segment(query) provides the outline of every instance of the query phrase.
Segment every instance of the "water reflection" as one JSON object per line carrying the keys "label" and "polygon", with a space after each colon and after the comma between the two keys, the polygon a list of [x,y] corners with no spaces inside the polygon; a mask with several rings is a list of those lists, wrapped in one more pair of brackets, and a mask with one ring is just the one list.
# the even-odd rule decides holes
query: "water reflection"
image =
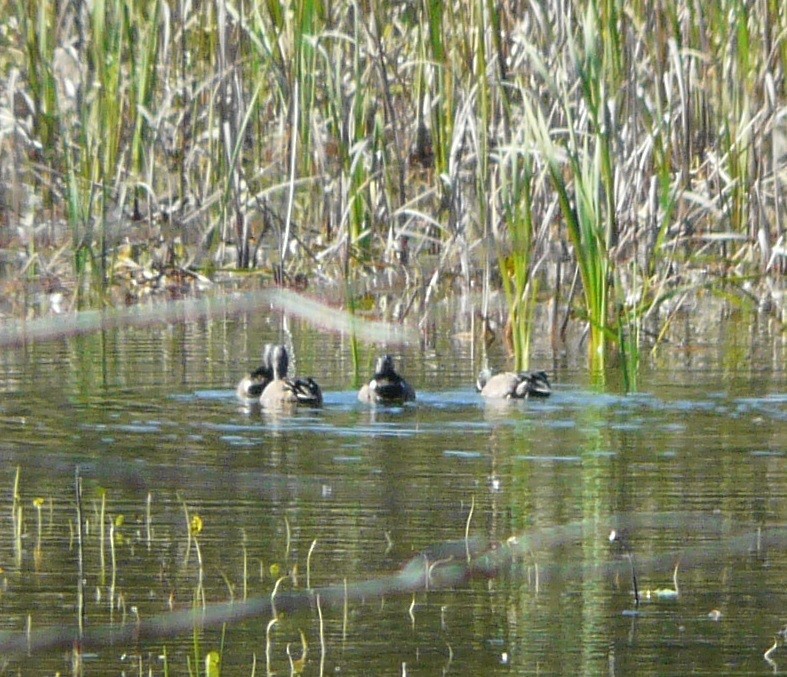
{"label": "water reflection", "polygon": [[[783,369],[754,373],[693,355],[701,370],[656,368],[642,375],[642,394],[626,396],[589,387],[585,372],[564,368],[554,372],[552,397],[545,401],[482,402],[472,387],[481,360],[439,332],[427,350],[415,345],[401,351],[408,379],[419,392],[414,406],[369,408],[357,402],[357,379],[365,377],[380,346],[362,347],[360,370],[353,370],[348,339],[294,324],[289,327],[298,372],[318,375],[325,394],[324,408],[283,415],[241,405],[233,394],[238,379],[258,357],[261,341],[280,341],[280,323],[257,314],[236,320],[107,332],[6,351],[1,364],[0,451],[4,505],[0,507],[3,629],[23,630],[31,613],[33,627],[75,624],[74,467],[80,466],[89,529],[85,549],[91,627],[190,607],[198,577],[186,514],[199,514],[205,525],[199,537],[208,601],[269,596],[278,575],[291,574],[282,585],[303,587],[308,555],[312,585],[329,585],[397,571],[421,549],[471,533],[502,542],[515,533],[548,533],[553,527],[624,514],[696,510],[730,524],[779,524],[785,522],[787,386]],[[325,615],[326,671],[385,674],[449,672],[483,674],[542,672],[640,672],[655,664],[718,670],[762,670],[762,654],[783,622],[786,559],[780,547],[738,552],[720,550],[715,558],[680,565],[680,599],[644,602],[637,619],[622,615],[632,607],[631,584],[626,574],[586,575],[593,568],[616,560],[603,533],[581,533],[574,539],[524,555],[504,576],[451,591],[434,591],[412,597],[375,600]],[[635,546],[642,588],[669,586],[675,559],[658,560],[659,554],[723,540],[717,531],[691,536],[678,524],[637,531]],[[273,666],[287,672],[286,643],[299,656],[302,629],[313,652],[309,668],[316,675],[320,625],[313,613],[280,622],[273,633]],[[263,661],[266,618],[231,626],[225,640],[227,670],[250,672],[254,655]],[[101,648],[89,666],[99,673],[129,668],[128,646]],[[184,672],[194,647],[189,633],[166,642],[171,671]],[[45,651],[26,663],[35,672],[66,670],[62,654]],[[140,647],[139,659],[161,674],[161,641]],[[14,538],[13,485],[19,467],[23,532]],[[114,527],[116,574],[112,589],[108,534]],[[210,630],[201,641],[205,650],[220,646],[220,632]],[[44,498],[40,540],[34,498]]]}

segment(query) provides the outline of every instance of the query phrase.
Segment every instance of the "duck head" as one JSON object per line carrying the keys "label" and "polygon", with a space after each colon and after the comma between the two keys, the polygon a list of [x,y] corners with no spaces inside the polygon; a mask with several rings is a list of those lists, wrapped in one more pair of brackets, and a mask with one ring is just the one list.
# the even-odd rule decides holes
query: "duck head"
{"label": "duck head", "polygon": [[273,344],[267,343],[263,348],[261,366],[252,373],[252,377],[256,377],[258,379],[269,381],[273,379],[273,374],[272,357],[274,348]]}
{"label": "duck head", "polygon": [[271,364],[274,380],[280,380],[286,378],[289,364],[289,358],[285,346],[281,345],[277,345],[272,349]]}
{"label": "duck head", "polygon": [[394,362],[391,355],[383,355],[377,359],[375,367],[375,377],[395,375]]}
{"label": "duck head", "polygon": [[478,375],[476,382],[476,388],[478,392],[482,391],[484,387],[488,382],[492,378],[493,374],[492,370],[488,368],[484,368]]}

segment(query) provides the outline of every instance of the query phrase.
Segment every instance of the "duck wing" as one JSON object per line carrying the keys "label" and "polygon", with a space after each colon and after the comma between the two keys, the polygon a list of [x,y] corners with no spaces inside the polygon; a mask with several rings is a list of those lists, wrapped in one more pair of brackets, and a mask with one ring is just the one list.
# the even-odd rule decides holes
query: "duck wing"
{"label": "duck wing", "polygon": [[550,396],[552,392],[548,377],[546,371],[534,371],[530,372],[521,372],[517,375],[518,379],[518,383],[516,387],[516,397],[524,398],[533,397],[546,397]]}
{"label": "duck wing", "polygon": [[290,392],[293,394],[298,404],[310,406],[321,406],[323,401],[320,386],[310,377],[306,378],[285,379],[285,383]]}

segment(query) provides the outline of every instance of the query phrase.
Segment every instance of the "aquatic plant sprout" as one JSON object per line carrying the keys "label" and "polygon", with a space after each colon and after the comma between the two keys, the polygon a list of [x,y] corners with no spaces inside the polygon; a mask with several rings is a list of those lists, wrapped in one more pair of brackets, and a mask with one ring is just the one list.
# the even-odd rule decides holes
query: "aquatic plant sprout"
{"label": "aquatic plant sprout", "polygon": [[[582,578],[605,576],[618,571],[621,563],[611,555],[593,564],[540,564],[538,554],[596,534],[599,541],[614,541],[623,533],[635,534],[640,530],[678,530],[681,534],[701,537],[702,544],[654,555],[638,557],[637,564],[672,572],[677,577],[677,558],[684,566],[697,566],[715,561],[724,555],[740,556],[764,548],[787,548],[787,527],[771,527],[752,529],[751,525],[733,524],[719,515],[684,512],[619,515],[604,519],[590,519],[516,534],[500,544],[475,536],[433,545],[409,560],[398,572],[372,579],[308,589],[279,590],[280,583],[288,577],[279,577],[271,595],[240,601],[213,604],[161,615],[121,626],[86,628],[79,642],[83,650],[132,641],[158,640],[192,631],[197,627],[215,627],[253,617],[271,617],[268,630],[282,615],[319,610],[319,615],[325,607],[338,609],[354,602],[397,595],[411,595],[418,591],[446,589],[464,585],[475,579],[493,579],[501,575],[516,575],[517,563],[530,563],[538,568],[538,585],[542,590],[554,573],[563,582],[572,575]],[[74,640],[74,630],[57,627],[26,633],[0,632],[0,651],[7,655],[70,647]],[[633,574],[634,567],[631,549],[627,547],[626,554]]]}

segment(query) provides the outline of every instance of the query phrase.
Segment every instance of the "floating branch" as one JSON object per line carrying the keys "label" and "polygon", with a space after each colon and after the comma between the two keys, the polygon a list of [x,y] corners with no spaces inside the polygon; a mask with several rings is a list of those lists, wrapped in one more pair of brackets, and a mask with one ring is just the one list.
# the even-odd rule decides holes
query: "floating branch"
{"label": "floating branch", "polygon": [[417,340],[418,334],[416,328],[386,322],[365,320],[340,309],[286,289],[275,288],[237,295],[184,300],[146,306],[98,311],[87,311],[28,321],[10,321],[0,325],[0,347],[17,346],[33,340],[49,340],[66,336],[88,334],[126,326],[140,327],[162,323],[191,322],[204,318],[223,317],[227,314],[256,310],[266,304],[288,315],[295,316],[326,330],[353,334],[361,340],[369,342],[405,343]]}

